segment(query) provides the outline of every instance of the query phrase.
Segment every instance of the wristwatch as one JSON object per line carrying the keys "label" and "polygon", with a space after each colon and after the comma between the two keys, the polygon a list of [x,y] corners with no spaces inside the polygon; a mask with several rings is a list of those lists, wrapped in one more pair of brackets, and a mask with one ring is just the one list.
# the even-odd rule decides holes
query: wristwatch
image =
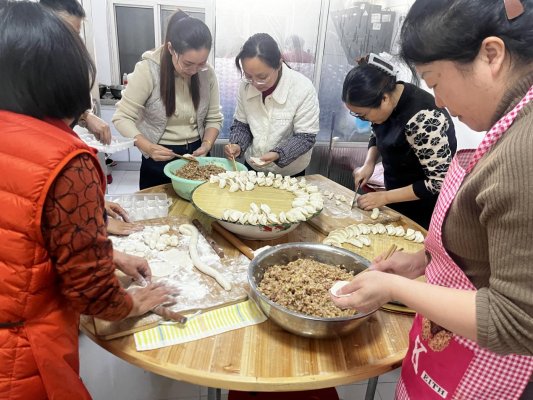
{"label": "wristwatch", "polygon": [[86,110],[79,118],[77,123],[80,127],[85,128],[87,128],[88,127],[87,118],[91,111],[90,110]]}

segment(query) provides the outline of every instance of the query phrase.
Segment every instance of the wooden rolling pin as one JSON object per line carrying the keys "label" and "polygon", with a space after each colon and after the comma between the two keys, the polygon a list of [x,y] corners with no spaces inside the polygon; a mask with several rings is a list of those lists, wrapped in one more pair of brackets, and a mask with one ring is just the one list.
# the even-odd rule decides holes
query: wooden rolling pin
{"label": "wooden rolling pin", "polygon": [[234,246],[243,254],[251,260],[254,258],[254,253],[252,249],[243,243],[243,242],[230,232],[224,228],[216,221],[211,224],[212,229],[218,233],[222,236]]}

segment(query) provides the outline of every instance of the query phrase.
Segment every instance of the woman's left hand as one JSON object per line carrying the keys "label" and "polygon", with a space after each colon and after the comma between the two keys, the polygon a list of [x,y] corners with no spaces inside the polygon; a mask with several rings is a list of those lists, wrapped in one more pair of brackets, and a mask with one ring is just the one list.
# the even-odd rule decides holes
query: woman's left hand
{"label": "woman's left hand", "polygon": [[144,226],[140,224],[125,222],[121,220],[109,217],[107,223],[107,230],[108,234],[112,234],[117,235],[126,236],[144,229]]}
{"label": "woman's left hand", "polygon": [[125,210],[117,203],[112,202],[108,201],[105,201],[105,208],[108,215],[109,216],[113,218],[118,219],[123,218],[121,219],[125,222],[131,222],[129,216]]}
{"label": "woman's left hand", "polygon": [[264,166],[276,161],[279,159],[279,153],[275,152],[268,152],[260,157],[260,161],[261,160],[266,164],[264,164],[260,166]]}
{"label": "woman's left hand", "polygon": [[207,154],[211,149],[208,144],[202,143],[202,145],[196,150],[191,154],[196,157],[203,156],[207,155]]}
{"label": "woman's left hand", "polygon": [[346,297],[338,297],[331,295],[332,300],[335,305],[343,309],[355,309],[364,313],[372,311],[380,307],[393,299],[392,294],[392,289],[396,279],[398,279],[397,275],[376,271],[369,270],[366,272],[360,273],[348,284],[341,288],[337,293],[340,294],[347,294],[351,293],[351,295]]}
{"label": "woman's left hand", "polygon": [[127,254],[117,250],[114,250],[113,255],[113,260],[117,268],[125,274],[129,276],[138,282],[142,284],[145,282],[150,283],[152,275],[148,263],[145,259],[135,256]]}
{"label": "woman's left hand", "polygon": [[371,210],[374,208],[378,208],[384,206],[388,204],[387,191],[380,191],[376,192],[373,192],[362,195],[357,198],[358,207],[364,210]]}

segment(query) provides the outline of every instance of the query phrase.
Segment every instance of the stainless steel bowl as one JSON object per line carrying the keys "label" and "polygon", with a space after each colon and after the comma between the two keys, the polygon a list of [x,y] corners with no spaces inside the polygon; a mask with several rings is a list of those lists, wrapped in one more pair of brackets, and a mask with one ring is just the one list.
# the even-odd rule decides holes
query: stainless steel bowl
{"label": "stainless steel bowl", "polygon": [[248,271],[248,279],[250,286],[250,296],[256,301],[267,316],[283,328],[297,335],[316,338],[327,338],[345,335],[351,332],[363,323],[374,311],[367,313],[358,313],[350,317],[327,318],[315,317],[293,311],[275,303],[262,294],[257,287],[263,278],[265,271],[272,265],[287,264],[298,259],[310,259],[330,265],[342,265],[348,270],[358,273],[366,269],[371,264],[368,260],[352,252],[339,248],[313,243],[290,243],[282,245],[275,246],[258,254],[251,262]]}

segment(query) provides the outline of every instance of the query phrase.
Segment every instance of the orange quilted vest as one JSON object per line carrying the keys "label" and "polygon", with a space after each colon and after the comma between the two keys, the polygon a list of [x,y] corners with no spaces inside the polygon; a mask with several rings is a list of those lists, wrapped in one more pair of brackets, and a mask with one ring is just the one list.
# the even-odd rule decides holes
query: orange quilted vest
{"label": "orange quilted vest", "polygon": [[91,399],[79,376],[78,343],[78,328],[79,314],[70,307],[60,293],[58,283],[58,276],[45,247],[41,231],[41,222],[43,207],[49,188],[63,167],[74,157],[82,153],[91,154],[104,182],[102,173],[94,153],[62,121],[43,121],[15,113],[0,111],[0,238],[0,399],[43,399],[66,400]]}

